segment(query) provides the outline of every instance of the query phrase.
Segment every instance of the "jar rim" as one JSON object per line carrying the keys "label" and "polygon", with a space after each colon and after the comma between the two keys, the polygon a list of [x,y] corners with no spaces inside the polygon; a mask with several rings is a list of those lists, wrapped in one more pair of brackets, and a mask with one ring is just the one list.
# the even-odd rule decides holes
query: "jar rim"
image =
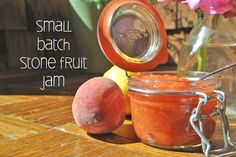
{"label": "jar rim", "polygon": [[[153,71],[149,72],[143,72],[134,74],[129,77],[128,85],[128,89],[131,91],[140,93],[151,94],[193,94],[197,92],[212,89],[212,90],[217,89],[220,87],[221,83],[219,79],[219,75],[213,75],[203,80],[200,80],[200,76],[201,77],[209,73],[208,72],[190,71],[183,71],[179,72],[175,71]],[[156,75],[169,75],[176,76],[180,78],[184,78],[184,80],[170,80],[160,79],[154,80],[156,79],[149,80],[151,79],[145,79],[145,76],[151,76],[151,75],[155,76]],[[176,89],[170,86],[176,84],[181,84],[185,83],[191,88],[184,88]],[[161,89],[156,87],[164,84],[166,84],[168,88]]]}

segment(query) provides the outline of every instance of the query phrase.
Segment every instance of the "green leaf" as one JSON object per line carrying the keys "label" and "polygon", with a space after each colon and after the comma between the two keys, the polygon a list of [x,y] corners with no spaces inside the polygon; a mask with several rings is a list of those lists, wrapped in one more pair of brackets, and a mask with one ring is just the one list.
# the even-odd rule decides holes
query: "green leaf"
{"label": "green leaf", "polygon": [[98,10],[101,10],[104,6],[105,8],[105,5],[110,1],[108,0],[82,0],[89,3],[95,3],[97,7]]}

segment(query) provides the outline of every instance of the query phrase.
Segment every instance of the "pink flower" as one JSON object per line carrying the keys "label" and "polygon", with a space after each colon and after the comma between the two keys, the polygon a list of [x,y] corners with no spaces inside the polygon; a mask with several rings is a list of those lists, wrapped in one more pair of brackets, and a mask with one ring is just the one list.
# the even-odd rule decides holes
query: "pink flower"
{"label": "pink flower", "polygon": [[[192,9],[200,9],[202,12],[212,14],[222,14],[226,13],[226,15],[235,15],[236,13],[236,0],[177,0],[178,2],[183,3],[188,3],[189,7]],[[168,3],[176,0],[156,0],[160,2],[164,2]]]}
{"label": "pink flower", "polygon": [[202,4],[201,0],[186,0],[186,1],[189,5],[191,9],[196,9],[200,7],[203,3]]}
{"label": "pink flower", "polygon": [[210,14],[224,14],[225,17],[229,17],[236,16],[236,0],[156,0],[159,2],[163,2],[168,3],[172,1],[177,1],[180,3],[188,3],[189,7],[192,9],[200,9],[202,12]]}
{"label": "pink flower", "polygon": [[[156,1],[161,2],[170,3],[172,1],[176,1],[174,0],[158,0]],[[181,3],[187,0],[176,0]]]}
{"label": "pink flower", "polygon": [[159,2],[169,3],[174,0],[156,0]]}
{"label": "pink flower", "polygon": [[228,11],[224,14],[225,17],[229,17],[236,16],[236,0],[231,0],[231,2],[230,2],[232,6],[232,9]]}
{"label": "pink flower", "polygon": [[[230,0],[187,0],[188,3],[191,9],[197,9],[199,8],[202,12],[206,13],[215,14],[223,14],[231,9],[232,9],[232,3],[231,5]],[[232,0],[234,1],[236,0]]]}

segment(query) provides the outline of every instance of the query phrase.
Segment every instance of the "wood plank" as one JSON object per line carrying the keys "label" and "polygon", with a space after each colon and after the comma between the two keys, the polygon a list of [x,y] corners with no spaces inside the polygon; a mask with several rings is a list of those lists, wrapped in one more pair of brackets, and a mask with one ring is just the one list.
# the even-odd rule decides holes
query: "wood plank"
{"label": "wood plank", "polygon": [[10,141],[8,138],[0,134],[0,144],[3,144]]}
{"label": "wood plank", "polygon": [[161,16],[164,22],[166,30],[167,29],[175,29],[176,27],[176,16],[177,12],[176,8],[177,2],[173,1],[171,2],[167,4],[166,4],[162,2],[155,4],[155,7],[158,12]]}
{"label": "wood plank", "polygon": [[186,38],[186,34],[183,32],[179,32],[181,33],[177,33],[172,35],[168,35],[168,50],[169,54],[175,62],[176,63],[178,63],[179,59],[179,58],[183,44]]}
{"label": "wood plank", "polygon": [[[0,106],[0,113],[4,113],[9,115],[0,114],[0,156],[60,156],[84,156],[88,157],[101,156],[117,156],[117,157],[125,155],[130,156],[145,156],[149,157],[160,156],[167,157],[171,156],[176,157],[186,157],[184,156],[199,157],[203,155],[201,153],[179,152],[169,151],[151,147],[142,143],[135,134],[131,120],[126,120],[123,126],[112,132],[112,133],[100,135],[92,135],[79,128],[71,118],[71,103],[73,99],[73,96],[16,96],[15,100],[16,104],[12,100],[12,104],[8,104]],[[213,139],[218,147],[222,142],[219,128],[217,128],[215,136],[214,135]],[[231,121],[233,140],[236,140],[236,125],[235,121]],[[8,101],[7,96],[0,96],[0,101],[2,97],[6,101]],[[14,99],[14,95],[8,98],[9,100]],[[16,141],[12,140],[16,137]],[[22,101],[24,97],[25,102]],[[22,118],[18,118],[19,115]]]}
{"label": "wood plank", "polygon": [[[40,124],[36,124],[31,122],[25,121],[21,119],[14,117],[8,116],[1,114],[0,115],[0,144],[7,142],[5,141],[17,140],[31,134],[36,134],[48,129],[49,128]],[[3,139],[4,138],[6,139]]]}
{"label": "wood plank", "polygon": [[70,123],[66,124],[63,126],[56,127],[56,129],[69,133],[76,135],[82,136],[96,141],[105,144],[105,143],[109,143],[110,145],[115,144],[121,144],[118,146],[132,151],[140,152],[138,153],[142,154],[146,154],[155,155],[166,157],[172,155],[170,156],[177,157],[182,157],[189,156],[193,157],[202,156],[201,154],[195,153],[176,152],[164,150],[156,148],[151,147],[142,143],[137,137],[133,129],[131,121],[126,120],[123,126],[109,134],[103,135],[92,135],[88,134],[83,130],[78,127],[75,123]]}
{"label": "wood plank", "polygon": [[[9,96],[8,100],[7,97],[1,96],[1,97],[7,101],[9,100],[9,102],[4,105],[3,104],[0,108],[0,112],[4,113],[5,114],[15,115],[19,115],[24,113],[28,111],[28,110],[31,111],[39,107],[41,106],[39,105],[44,105],[44,108],[46,104],[48,104],[50,105],[50,101],[54,100],[54,98],[46,97],[42,96],[38,98],[34,97],[25,97],[25,100],[25,101],[22,100],[24,97],[23,95],[20,99],[20,97],[14,98],[14,96]],[[49,101],[49,103],[43,101],[43,97],[44,98]],[[38,102],[38,105],[32,105],[36,103],[34,102]],[[10,100],[11,98],[13,99],[12,101]],[[13,101],[16,100],[16,102]]]}
{"label": "wood plank", "polygon": [[111,133],[110,134],[98,135],[87,134],[87,132],[81,129],[74,123],[67,123],[67,124],[60,126],[54,128],[56,129],[65,132],[70,133],[76,135],[82,136],[86,138],[92,139],[98,141],[102,141],[107,143],[118,144],[127,144],[136,142],[140,142],[140,140],[138,140],[136,135],[134,133],[132,128],[129,130],[126,129],[126,132],[128,132],[128,134],[120,133],[123,131],[120,131],[125,129],[122,127]]}
{"label": "wood plank", "polygon": [[31,96],[15,95],[0,95],[0,106],[7,105],[11,105],[13,104],[25,102],[37,99],[39,99],[35,96]]}
{"label": "wood plank", "polygon": [[165,3],[161,2],[156,4],[155,6],[157,10],[160,14],[164,22],[165,26],[167,30],[171,30],[172,34],[168,34],[168,45],[169,59],[166,65],[174,65],[178,64],[179,58],[179,54],[180,54],[183,43],[185,41],[186,35],[183,33],[178,31],[180,30],[184,30],[182,29],[187,28],[189,29],[194,25],[197,20],[197,14],[192,10],[190,10],[188,5],[179,4],[179,3],[175,1],[176,2]]}
{"label": "wood plank", "polygon": [[1,0],[0,3],[0,29],[9,30],[26,30],[27,28],[27,24],[25,4],[25,0]]}
{"label": "wood plank", "polygon": [[[137,136],[136,136],[132,126],[132,122],[128,120],[124,121],[124,125],[119,128],[111,133],[112,134],[102,135],[91,135],[87,134],[84,130],[80,129],[75,123],[69,123],[62,126],[56,127],[56,129],[69,133],[82,136],[86,138],[93,139],[97,140],[101,142],[116,144],[124,144],[123,146],[128,149],[142,150],[142,152],[161,155],[166,156],[167,154],[171,154],[171,156],[202,156],[202,154],[201,153],[197,153],[177,152],[169,151],[151,147],[141,143]],[[221,135],[221,131],[218,123],[217,125],[218,127],[212,139],[214,149],[222,147],[223,141],[223,139]],[[236,125],[234,120],[232,123],[231,121],[231,128],[233,140],[236,141]],[[230,150],[233,151],[233,149]]]}
{"label": "wood plank", "polygon": [[178,27],[176,28],[182,28],[193,27],[193,26],[197,21],[197,13],[196,15],[195,10],[191,10],[188,5],[178,4],[178,11],[177,15],[178,13],[177,17],[178,17],[176,26]]}
{"label": "wood plank", "polygon": [[197,15],[194,10],[191,10],[188,5],[179,4],[178,2],[174,1],[173,1],[169,3],[165,3],[161,2],[156,4],[155,6],[157,10],[160,14],[164,22],[166,29],[174,29],[178,28],[179,29],[192,27],[195,23],[197,20]]}
{"label": "wood plank", "polygon": [[71,111],[71,106],[73,98],[72,96],[38,96],[37,99],[33,99],[29,101],[20,102],[18,103],[14,103],[10,105],[9,104],[0,106],[0,112],[5,114],[12,115],[23,118],[24,119],[51,126],[55,126],[62,125],[66,123],[74,121],[73,120],[73,119]]}
{"label": "wood plank", "polygon": [[[129,156],[140,156],[139,152],[133,151],[128,150],[114,145],[110,145],[98,143],[90,139],[89,139],[55,130],[50,130],[37,135],[27,136],[26,138],[13,142],[5,143],[4,145],[0,145],[1,149],[0,156],[29,156],[33,157],[48,156],[52,157],[53,156],[57,157],[66,156],[80,156],[93,157],[98,156],[102,157],[111,156],[117,157],[125,154]],[[142,156],[146,157],[154,155],[143,152]]]}

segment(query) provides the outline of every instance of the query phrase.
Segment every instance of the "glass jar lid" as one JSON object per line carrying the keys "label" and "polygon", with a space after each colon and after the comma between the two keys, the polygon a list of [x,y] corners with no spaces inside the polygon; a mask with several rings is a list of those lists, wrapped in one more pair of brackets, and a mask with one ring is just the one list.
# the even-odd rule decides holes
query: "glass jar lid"
{"label": "glass jar lid", "polygon": [[155,67],[159,64],[162,64],[166,62],[168,58],[167,48],[166,47],[167,43],[167,39],[166,32],[164,25],[161,18],[156,10],[147,1],[141,0],[120,0],[118,1],[111,1],[103,10],[100,16],[98,24],[98,40],[101,48],[106,57],[114,64],[125,70],[137,72],[138,71],[144,71],[149,70]]}

